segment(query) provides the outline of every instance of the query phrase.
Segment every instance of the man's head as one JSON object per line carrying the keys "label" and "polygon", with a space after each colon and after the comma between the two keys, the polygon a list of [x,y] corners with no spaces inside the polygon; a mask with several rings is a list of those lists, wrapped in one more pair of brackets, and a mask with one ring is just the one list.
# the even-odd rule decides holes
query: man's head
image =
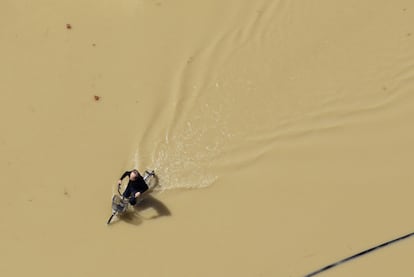
{"label": "man's head", "polygon": [[135,180],[139,175],[139,174],[138,170],[134,169],[133,169],[130,174],[130,179]]}

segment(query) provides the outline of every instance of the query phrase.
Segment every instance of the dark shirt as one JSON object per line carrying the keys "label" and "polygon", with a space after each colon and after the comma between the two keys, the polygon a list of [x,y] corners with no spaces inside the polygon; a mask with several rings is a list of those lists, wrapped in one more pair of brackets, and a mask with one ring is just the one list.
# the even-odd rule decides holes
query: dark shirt
{"label": "dark shirt", "polygon": [[[129,194],[123,196],[130,197],[128,196],[133,192],[138,192],[142,193],[146,191],[148,188],[148,186],[141,175],[139,173],[135,180],[131,180],[130,178],[125,192],[124,193],[124,194]],[[121,177],[120,179],[123,180],[126,176],[130,177],[131,171],[126,171]]]}

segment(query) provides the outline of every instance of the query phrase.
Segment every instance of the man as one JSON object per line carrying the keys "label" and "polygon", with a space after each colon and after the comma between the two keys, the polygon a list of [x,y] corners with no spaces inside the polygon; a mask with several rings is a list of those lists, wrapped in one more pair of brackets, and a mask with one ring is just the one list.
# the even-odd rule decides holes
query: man
{"label": "man", "polygon": [[138,170],[134,169],[131,171],[126,171],[121,177],[118,182],[118,185],[121,185],[123,179],[128,176],[129,177],[129,181],[127,186],[123,194],[124,198],[129,198],[129,201],[131,205],[135,205],[136,203],[136,198],[141,194],[147,190],[148,190],[148,186],[138,171]]}

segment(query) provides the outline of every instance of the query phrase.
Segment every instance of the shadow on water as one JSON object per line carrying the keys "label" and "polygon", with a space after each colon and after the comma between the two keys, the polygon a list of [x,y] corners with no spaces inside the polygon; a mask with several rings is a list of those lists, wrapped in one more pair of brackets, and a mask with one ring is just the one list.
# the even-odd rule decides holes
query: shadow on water
{"label": "shadow on water", "polygon": [[162,202],[156,198],[151,195],[148,195],[136,205],[132,209],[120,216],[120,219],[130,224],[139,225],[148,220],[153,220],[162,217],[171,215],[171,213],[167,206]]}

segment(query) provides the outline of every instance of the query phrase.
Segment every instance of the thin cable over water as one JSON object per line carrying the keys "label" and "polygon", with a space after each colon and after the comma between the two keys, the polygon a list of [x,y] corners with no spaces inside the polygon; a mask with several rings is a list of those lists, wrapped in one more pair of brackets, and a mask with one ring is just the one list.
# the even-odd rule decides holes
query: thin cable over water
{"label": "thin cable over water", "polygon": [[353,255],[341,260],[334,263],[330,264],[315,271],[304,276],[305,277],[311,277],[335,267],[352,260],[379,249],[383,247],[388,246],[401,240],[406,239],[414,235],[414,232],[413,232],[397,238],[386,242],[368,249]]}

